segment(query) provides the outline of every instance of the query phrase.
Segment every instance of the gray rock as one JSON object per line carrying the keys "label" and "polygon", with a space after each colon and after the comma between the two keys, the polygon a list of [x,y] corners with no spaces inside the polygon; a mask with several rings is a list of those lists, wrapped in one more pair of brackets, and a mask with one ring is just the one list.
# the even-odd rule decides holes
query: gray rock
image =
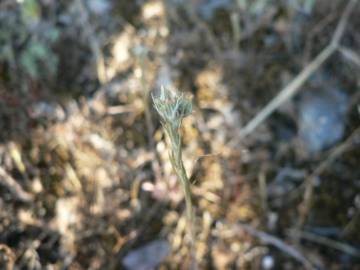
{"label": "gray rock", "polygon": [[325,149],[333,145],[340,140],[341,140],[344,134],[345,126],[345,120],[348,98],[344,92],[337,88],[329,88],[327,89],[314,89],[305,93],[302,97],[299,107],[299,133],[300,137],[308,151],[314,153]]}
{"label": "gray rock", "polygon": [[33,104],[32,103],[31,110],[31,117],[37,119],[53,120],[58,121],[64,121],[66,117],[65,111],[64,110],[59,104],[52,102],[53,103],[42,101],[40,101]]}
{"label": "gray rock", "polygon": [[137,249],[132,251],[125,256],[122,262],[123,266],[128,270],[151,270],[158,266],[165,258],[165,257],[169,255],[170,251],[170,247],[169,243],[165,240],[155,240]]}

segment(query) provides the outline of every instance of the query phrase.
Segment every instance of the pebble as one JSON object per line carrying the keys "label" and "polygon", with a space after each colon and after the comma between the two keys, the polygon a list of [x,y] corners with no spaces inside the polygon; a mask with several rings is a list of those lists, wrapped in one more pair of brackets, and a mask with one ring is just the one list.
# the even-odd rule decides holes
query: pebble
{"label": "pebble", "polygon": [[262,260],[261,265],[262,263],[262,268],[267,270],[272,269],[273,269],[274,265],[275,265],[274,258],[272,257],[273,256],[267,255],[263,257]]}
{"label": "pebble", "polygon": [[299,117],[298,121],[299,129],[299,135],[307,150],[312,153],[324,150],[332,146],[343,138],[345,127],[346,114],[348,99],[345,93],[341,89],[335,88],[321,89],[313,89],[304,93],[299,104]]}
{"label": "pebble", "polygon": [[125,256],[122,262],[123,266],[128,270],[149,270],[154,269],[169,255],[170,251],[170,247],[169,243],[165,240],[155,240],[130,252]]}

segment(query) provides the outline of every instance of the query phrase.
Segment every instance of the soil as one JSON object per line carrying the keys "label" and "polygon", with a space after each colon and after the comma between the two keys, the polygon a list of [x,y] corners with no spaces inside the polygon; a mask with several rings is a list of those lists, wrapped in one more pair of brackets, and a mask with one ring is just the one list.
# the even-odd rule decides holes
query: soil
{"label": "soil", "polygon": [[[124,260],[131,253],[153,241],[164,240],[169,244],[164,257],[158,262],[157,269],[190,269],[194,256],[200,269],[359,269],[360,261],[360,146],[359,84],[360,18],[360,2],[352,11],[341,40],[341,47],[303,85],[297,95],[287,101],[245,138],[240,137],[241,129],[309,64],[330,42],[347,2],[318,0],[308,8],[303,1],[244,1],[245,7],[229,1],[218,1],[224,5],[210,5],[213,1],[188,1],[186,5],[173,0],[101,1],[35,1],[40,11],[35,24],[24,26],[25,39],[20,39],[22,32],[0,27],[0,39],[9,31],[13,31],[6,44],[15,52],[12,61],[0,56],[0,269],[125,269]],[[183,160],[191,182],[196,224],[195,246],[191,250],[187,231],[184,196],[171,166],[167,150],[168,144],[152,102],[150,93],[157,93],[162,85],[173,88],[192,96],[194,112],[182,122]],[[314,122],[315,128],[325,128],[316,151],[312,151],[301,135],[303,102],[314,94],[337,88],[346,98],[344,112],[335,124],[344,128],[342,136],[323,146],[322,142],[331,131]],[[58,36],[54,43],[44,39],[51,53],[37,60],[40,64],[54,56],[58,59],[56,73],[51,75],[43,71],[34,79],[21,65],[22,56],[32,38],[41,40],[43,30],[56,29]],[[0,19],[21,18],[20,2],[4,1],[0,6]],[[237,37],[235,23],[241,29]],[[340,106],[336,99],[333,106]]]}

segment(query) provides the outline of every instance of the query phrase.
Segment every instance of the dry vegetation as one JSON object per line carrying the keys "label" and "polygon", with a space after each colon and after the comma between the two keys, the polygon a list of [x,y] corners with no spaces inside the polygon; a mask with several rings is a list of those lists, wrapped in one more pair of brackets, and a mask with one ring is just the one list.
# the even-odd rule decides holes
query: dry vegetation
{"label": "dry vegetation", "polygon": [[[150,97],[151,90],[156,94],[162,85],[180,90],[193,97],[193,113],[184,120],[181,127],[184,165],[190,179],[195,213],[195,256],[199,269],[360,269],[360,117],[359,112],[360,56],[360,2],[355,0],[208,1],[144,0],[129,1],[71,0],[1,0],[0,8],[0,269],[141,269],[140,261],[149,269],[190,269],[191,263],[184,196],[168,156],[168,144]],[[147,247],[155,261],[137,257]]]}

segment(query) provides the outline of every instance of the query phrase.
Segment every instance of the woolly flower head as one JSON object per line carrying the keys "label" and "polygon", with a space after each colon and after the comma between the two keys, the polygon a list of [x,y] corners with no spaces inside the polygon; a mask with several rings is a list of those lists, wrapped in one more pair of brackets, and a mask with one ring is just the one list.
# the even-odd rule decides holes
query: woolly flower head
{"label": "woolly flower head", "polygon": [[185,97],[184,94],[161,87],[160,95],[156,97],[152,95],[154,106],[156,110],[159,114],[162,119],[163,124],[169,124],[175,128],[179,128],[181,123],[182,119],[192,113],[192,103],[190,99]]}

